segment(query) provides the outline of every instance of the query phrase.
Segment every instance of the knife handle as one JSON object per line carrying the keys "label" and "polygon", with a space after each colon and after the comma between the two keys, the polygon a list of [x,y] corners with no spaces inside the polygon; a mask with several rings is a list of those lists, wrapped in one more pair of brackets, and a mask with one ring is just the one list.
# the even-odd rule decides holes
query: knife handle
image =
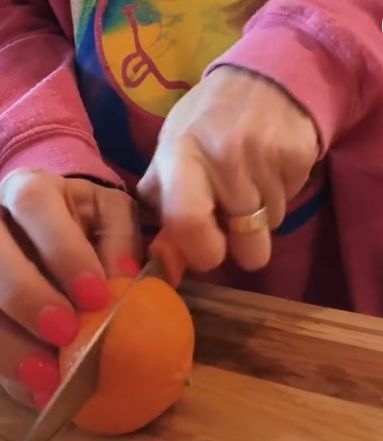
{"label": "knife handle", "polygon": [[157,235],[149,247],[149,256],[154,257],[159,259],[163,267],[168,283],[175,288],[178,288],[183,278],[186,268],[186,264],[182,255],[167,234],[163,228]]}

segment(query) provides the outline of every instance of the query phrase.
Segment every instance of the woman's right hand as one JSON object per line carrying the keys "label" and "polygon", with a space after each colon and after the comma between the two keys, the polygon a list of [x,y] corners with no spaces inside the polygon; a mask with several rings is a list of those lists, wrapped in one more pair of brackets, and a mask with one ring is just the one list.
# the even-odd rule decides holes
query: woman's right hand
{"label": "woman's right hand", "polygon": [[106,278],[121,275],[135,275],[138,271],[139,236],[134,217],[133,202],[123,191],[99,186],[85,179],[65,178],[41,170],[19,169],[6,176],[0,185],[0,383],[12,397],[30,406],[44,407],[59,384],[59,372],[57,358],[57,348],[70,344],[77,334],[78,328],[76,310],[100,310],[107,306],[109,299]]}

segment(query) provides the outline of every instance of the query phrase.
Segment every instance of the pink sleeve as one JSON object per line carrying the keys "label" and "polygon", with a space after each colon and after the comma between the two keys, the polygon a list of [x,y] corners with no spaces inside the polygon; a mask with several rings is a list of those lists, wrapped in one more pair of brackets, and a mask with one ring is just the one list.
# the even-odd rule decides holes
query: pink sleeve
{"label": "pink sleeve", "polygon": [[[119,185],[121,181],[115,173],[104,164],[92,134],[92,128],[78,92],[74,70],[74,50],[69,37],[67,38],[55,17],[48,1],[42,0],[33,0],[26,2],[11,0],[0,0],[0,76],[1,80],[0,95],[0,180],[9,172],[20,167],[43,168],[51,172],[67,175],[87,175]],[[69,8],[70,1],[62,0],[61,8]]]}
{"label": "pink sleeve", "polygon": [[252,17],[245,27],[242,39],[209,67],[207,73],[221,65],[235,65],[258,73],[272,80],[281,86],[310,113],[317,125],[324,150],[348,128],[356,123],[375,105],[383,106],[383,37],[382,32],[383,0],[269,0],[265,7]]}

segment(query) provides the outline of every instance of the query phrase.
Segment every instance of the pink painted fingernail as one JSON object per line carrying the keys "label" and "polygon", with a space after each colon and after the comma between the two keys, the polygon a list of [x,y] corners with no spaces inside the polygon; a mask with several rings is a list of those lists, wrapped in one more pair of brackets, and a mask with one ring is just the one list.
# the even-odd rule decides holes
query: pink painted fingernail
{"label": "pink painted fingernail", "polygon": [[37,327],[40,334],[46,341],[56,346],[60,347],[69,345],[73,341],[77,334],[79,329],[79,323],[76,314],[68,308],[55,306],[48,306],[42,310],[38,318]]}
{"label": "pink painted fingernail", "polygon": [[110,293],[106,281],[96,275],[89,274],[80,276],[74,284],[72,288],[72,294],[76,304],[81,310],[90,311],[97,311],[102,310],[108,306],[110,299]]}
{"label": "pink painted fingernail", "polygon": [[33,398],[34,401],[37,407],[41,410],[45,409],[45,408],[49,402],[52,396],[52,394],[49,394],[45,392],[36,392],[32,394]]}
{"label": "pink painted fingernail", "polygon": [[127,276],[133,277],[137,276],[140,272],[141,271],[140,267],[136,261],[132,258],[126,256],[121,258],[118,262],[118,268]]}
{"label": "pink painted fingernail", "polygon": [[43,393],[50,396],[53,394],[59,385],[60,381],[60,376],[58,362],[54,357],[46,354],[34,353],[36,354],[31,354],[19,365],[18,372],[18,376],[19,380],[33,392],[36,393]]}

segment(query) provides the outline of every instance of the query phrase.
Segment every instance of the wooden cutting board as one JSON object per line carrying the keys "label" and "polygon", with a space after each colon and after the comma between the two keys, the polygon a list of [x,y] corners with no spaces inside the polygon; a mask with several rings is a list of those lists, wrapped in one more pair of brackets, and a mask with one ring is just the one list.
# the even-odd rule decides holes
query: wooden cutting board
{"label": "wooden cutting board", "polygon": [[[182,293],[192,312],[196,324],[197,338],[196,362],[191,387],[186,390],[184,396],[177,405],[149,427],[137,434],[117,438],[121,441],[381,441],[383,437],[383,320],[293,303],[265,296],[188,282],[183,285]],[[0,440],[5,441],[21,441],[36,415],[12,403],[0,393]],[[71,427],[55,438],[55,441],[106,441],[106,437],[96,438]]]}

